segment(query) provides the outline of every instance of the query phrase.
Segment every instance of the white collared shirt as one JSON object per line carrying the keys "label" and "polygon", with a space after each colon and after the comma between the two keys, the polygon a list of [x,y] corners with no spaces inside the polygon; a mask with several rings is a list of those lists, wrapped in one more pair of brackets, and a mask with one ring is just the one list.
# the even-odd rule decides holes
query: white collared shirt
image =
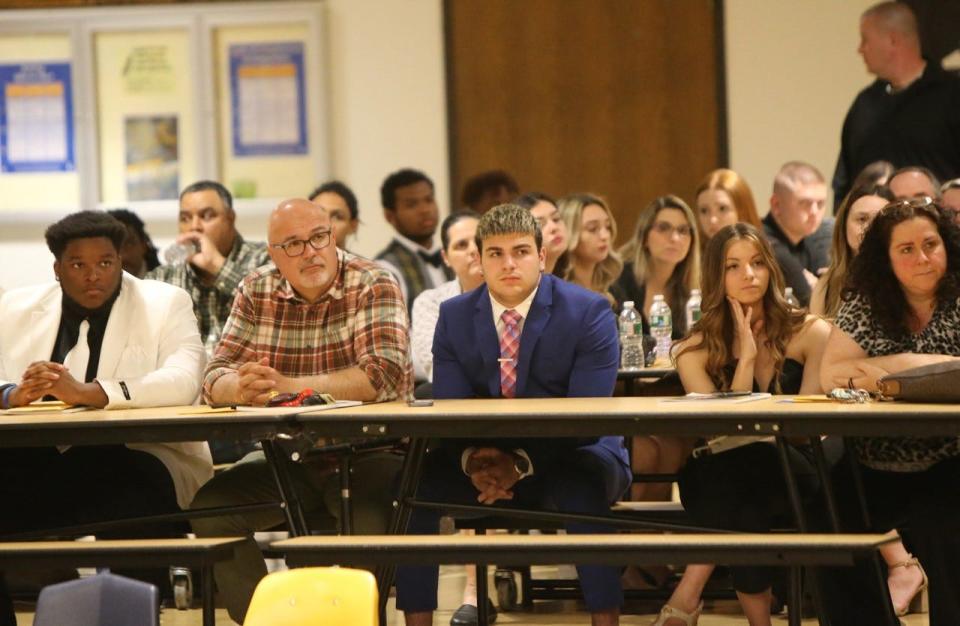
{"label": "white collared shirt", "polygon": [[520,314],[521,318],[519,322],[518,332],[522,334],[523,326],[528,315],[534,299],[539,289],[539,278],[538,284],[530,294],[524,300],[514,307],[507,307],[497,301],[493,294],[488,292],[491,302],[493,315],[493,319],[497,332],[498,339],[502,335],[505,325],[502,319],[502,314],[508,310],[513,310]]}
{"label": "white collared shirt", "polygon": [[[501,303],[488,291],[492,307],[493,317],[498,339],[502,335],[505,325],[502,319],[502,314],[508,310],[513,310],[520,314],[521,318],[518,324],[518,333],[522,335],[523,326],[539,288],[539,278],[538,284],[524,300],[514,307],[507,307]],[[513,449],[514,453],[525,458],[528,464],[528,470],[520,476],[520,479],[533,475],[535,470],[528,454],[522,449]],[[468,460],[476,449],[475,447],[468,447],[461,455],[461,466],[465,474]]]}

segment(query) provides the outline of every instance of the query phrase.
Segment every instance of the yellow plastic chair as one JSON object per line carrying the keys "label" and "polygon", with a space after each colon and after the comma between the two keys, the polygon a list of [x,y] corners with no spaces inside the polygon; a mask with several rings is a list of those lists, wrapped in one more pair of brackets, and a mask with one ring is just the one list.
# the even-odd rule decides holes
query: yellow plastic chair
{"label": "yellow plastic chair", "polygon": [[315,626],[320,623],[326,626],[378,626],[378,593],[374,576],[368,571],[345,568],[302,568],[272,573],[265,577],[257,586],[246,615],[244,626]]}

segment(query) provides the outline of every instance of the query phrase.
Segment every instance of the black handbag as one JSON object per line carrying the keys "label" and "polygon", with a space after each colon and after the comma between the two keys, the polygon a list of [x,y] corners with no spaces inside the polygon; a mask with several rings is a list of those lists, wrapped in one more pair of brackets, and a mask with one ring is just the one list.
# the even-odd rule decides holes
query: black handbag
{"label": "black handbag", "polygon": [[912,402],[941,403],[960,403],[960,360],[954,360],[914,368],[887,375],[878,380],[878,390],[883,398],[903,400]]}

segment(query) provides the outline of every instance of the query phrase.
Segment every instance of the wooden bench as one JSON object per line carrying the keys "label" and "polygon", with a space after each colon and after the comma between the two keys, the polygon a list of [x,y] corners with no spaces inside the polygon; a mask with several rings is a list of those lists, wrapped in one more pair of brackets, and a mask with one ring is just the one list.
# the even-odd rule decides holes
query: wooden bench
{"label": "wooden bench", "polygon": [[270,547],[287,555],[290,565],[335,565],[488,564],[518,565],[527,564],[600,564],[604,565],[718,563],[737,565],[799,566],[806,565],[853,565],[856,559],[868,557],[881,546],[899,540],[897,533],[882,534],[690,534],[514,535],[324,536],[305,536],[274,542]]}
{"label": "wooden bench", "polygon": [[[304,536],[271,543],[272,548],[287,555],[287,563],[292,566],[322,565],[383,566],[437,564],[475,564],[480,568],[490,565],[569,564],[623,565],[713,563],[732,565],[757,565],[797,567],[810,565],[851,566],[861,559],[874,558],[880,546],[900,540],[895,531],[887,534],[691,534],[478,535],[358,536]],[[799,614],[791,611],[790,622],[799,624]],[[799,591],[793,594],[794,606],[799,606]],[[478,593],[486,593],[485,585],[478,584]],[[388,589],[380,589],[383,598]]]}
{"label": "wooden bench", "polygon": [[0,570],[25,569],[43,570],[55,568],[100,567],[116,568],[185,566],[199,568],[201,572],[201,589],[203,626],[214,626],[213,564],[233,558],[235,547],[243,542],[243,538],[204,538],[200,539],[154,539],[75,541],[0,542]]}

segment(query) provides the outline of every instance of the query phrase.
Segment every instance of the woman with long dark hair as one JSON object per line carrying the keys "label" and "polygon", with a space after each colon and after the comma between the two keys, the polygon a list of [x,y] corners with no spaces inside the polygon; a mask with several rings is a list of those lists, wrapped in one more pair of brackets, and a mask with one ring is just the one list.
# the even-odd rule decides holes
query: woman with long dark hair
{"label": "woman with long dark hair", "polygon": [[[721,228],[709,242],[704,254],[702,278],[702,317],[675,349],[675,363],[686,392],[707,393],[718,391],[763,391],[777,394],[820,393],[819,365],[830,327],[826,322],[787,305],[783,295],[784,281],[769,243],[756,228],[743,222]],[[775,446],[759,441],[719,453],[691,457],[681,472],[679,486],[684,507],[693,520],[702,526],[750,532],[765,532],[793,519]],[[702,609],[700,597],[714,566],[690,565],[655,623],[659,626],[694,625]],[[730,570],[742,609],[751,626],[770,626],[772,568],[734,567]],[[791,466],[806,497],[817,492],[815,466],[804,449],[788,448]]]}

